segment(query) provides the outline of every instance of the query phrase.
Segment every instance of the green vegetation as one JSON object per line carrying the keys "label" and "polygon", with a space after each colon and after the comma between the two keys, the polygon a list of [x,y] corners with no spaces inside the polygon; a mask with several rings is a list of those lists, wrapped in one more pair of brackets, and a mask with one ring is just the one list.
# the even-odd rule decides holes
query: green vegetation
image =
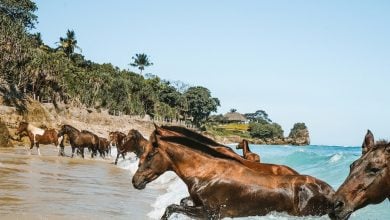
{"label": "green vegetation", "polygon": [[306,127],[305,123],[295,123],[293,127],[290,131],[290,133],[288,137],[293,138],[301,135],[302,131],[308,130],[307,129],[307,125]]}
{"label": "green vegetation", "polygon": [[251,123],[249,127],[249,131],[251,136],[255,138],[265,139],[266,138],[271,138],[269,139],[278,138],[283,138],[283,132],[282,128],[279,124],[275,123]]}
{"label": "green vegetation", "polygon": [[249,133],[248,131],[249,125],[247,124],[232,123],[226,124],[222,124],[208,123],[206,126],[207,133],[208,132],[213,135],[225,137],[226,136],[240,136],[240,137],[249,139],[252,138]]}
{"label": "green vegetation", "polygon": [[244,114],[249,123],[237,123],[229,121],[229,117],[231,113],[239,114],[236,109],[231,109],[230,112],[224,115],[214,115],[209,118],[206,128],[207,132],[213,135],[226,137],[233,136],[238,136],[241,138],[246,138],[258,143],[271,144],[284,144],[303,145],[308,144],[309,140],[308,131],[306,125],[303,123],[296,123],[291,130],[290,134],[286,139],[284,136],[282,127],[278,124],[272,121],[264,110],[259,110],[253,113],[248,113]]}
{"label": "green vegetation", "polygon": [[[127,70],[122,70],[109,63],[101,64],[85,59],[81,53],[76,53],[74,49],[79,49],[76,33],[72,30],[68,30],[65,37],[59,37],[58,48],[51,48],[43,43],[40,33],[30,34],[33,28],[37,18],[34,14],[37,7],[31,0],[2,0],[0,4],[0,93],[3,97],[5,104],[15,106],[21,111],[26,111],[26,101],[28,97],[52,102],[56,105],[59,101],[75,106],[81,106],[91,108],[101,108],[108,109],[111,114],[121,113],[131,115],[148,115],[161,120],[192,120],[195,125],[200,126],[213,111],[220,105],[218,99],[212,97],[208,89],[200,86],[190,87],[179,82],[172,83],[150,74],[146,77]],[[138,68],[142,72],[144,68],[152,65],[147,54],[136,54],[131,65]]]}

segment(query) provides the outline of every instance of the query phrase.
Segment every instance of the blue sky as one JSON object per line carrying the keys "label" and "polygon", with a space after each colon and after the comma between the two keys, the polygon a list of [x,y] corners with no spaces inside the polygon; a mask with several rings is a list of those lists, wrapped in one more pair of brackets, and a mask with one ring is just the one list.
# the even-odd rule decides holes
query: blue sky
{"label": "blue sky", "polygon": [[281,124],[287,136],[294,122],[305,122],[310,130],[312,144],[345,145],[361,145],[366,130],[371,129],[376,137],[390,139],[390,15],[390,1],[384,1],[190,1],[150,1],[62,0],[50,1],[38,0],[38,22],[36,30],[42,33],[43,40],[51,46],[70,29],[74,30],[83,54],[88,59],[101,63],[109,62],[121,68],[130,69],[131,57],[136,53],[147,53],[155,65],[145,70],[168,80],[179,80],[192,85],[201,85],[210,89],[213,95],[221,100],[220,114],[234,108],[243,113],[264,109],[272,120]]}

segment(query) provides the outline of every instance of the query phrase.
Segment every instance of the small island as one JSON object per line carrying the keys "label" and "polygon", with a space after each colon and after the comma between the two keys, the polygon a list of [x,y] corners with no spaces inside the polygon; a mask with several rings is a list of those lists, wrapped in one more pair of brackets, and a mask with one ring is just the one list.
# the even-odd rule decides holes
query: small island
{"label": "small island", "polygon": [[301,122],[295,123],[288,136],[284,137],[284,132],[281,126],[277,123],[272,121],[264,110],[258,110],[253,113],[240,114],[236,109],[231,109],[229,113],[210,116],[204,127],[205,133],[210,136],[224,143],[234,143],[238,142],[242,139],[246,139],[255,144],[274,145],[292,145],[301,146],[310,144],[310,138],[307,126]]}

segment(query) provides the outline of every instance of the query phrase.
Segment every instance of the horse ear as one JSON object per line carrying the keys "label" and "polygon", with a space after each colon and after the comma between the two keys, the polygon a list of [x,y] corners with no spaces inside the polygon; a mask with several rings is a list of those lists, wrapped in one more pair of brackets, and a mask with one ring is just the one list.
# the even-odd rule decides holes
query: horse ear
{"label": "horse ear", "polygon": [[375,143],[374,141],[374,137],[371,131],[369,130],[368,130],[363,143],[362,146],[362,154],[364,154],[374,147]]}
{"label": "horse ear", "polygon": [[158,146],[158,140],[156,132],[153,132],[151,135],[149,140],[153,147],[157,148]]}
{"label": "horse ear", "polygon": [[[390,154],[390,142],[386,147],[386,153]],[[389,199],[390,199],[390,198],[389,197]]]}
{"label": "horse ear", "polygon": [[156,134],[161,135],[163,134],[163,131],[161,127],[160,127],[155,123],[154,122],[155,130]]}

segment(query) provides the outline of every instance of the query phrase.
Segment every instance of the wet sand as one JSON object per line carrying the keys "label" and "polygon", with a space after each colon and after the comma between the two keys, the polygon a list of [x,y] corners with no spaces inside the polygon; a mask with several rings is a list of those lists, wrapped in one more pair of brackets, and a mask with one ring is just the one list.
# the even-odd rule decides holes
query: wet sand
{"label": "wet sand", "polygon": [[[0,149],[0,213],[1,219],[107,219],[111,218],[118,219],[148,219],[147,214],[152,210],[151,205],[160,192],[156,189],[151,189],[139,191],[133,188],[129,172],[112,164],[113,158],[107,159],[89,159],[62,157],[57,157],[57,149],[53,146],[41,146],[41,152],[42,156],[38,156],[35,147],[31,155],[28,155],[28,151],[23,147],[8,149]],[[66,147],[66,153],[70,156],[69,147]]]}

